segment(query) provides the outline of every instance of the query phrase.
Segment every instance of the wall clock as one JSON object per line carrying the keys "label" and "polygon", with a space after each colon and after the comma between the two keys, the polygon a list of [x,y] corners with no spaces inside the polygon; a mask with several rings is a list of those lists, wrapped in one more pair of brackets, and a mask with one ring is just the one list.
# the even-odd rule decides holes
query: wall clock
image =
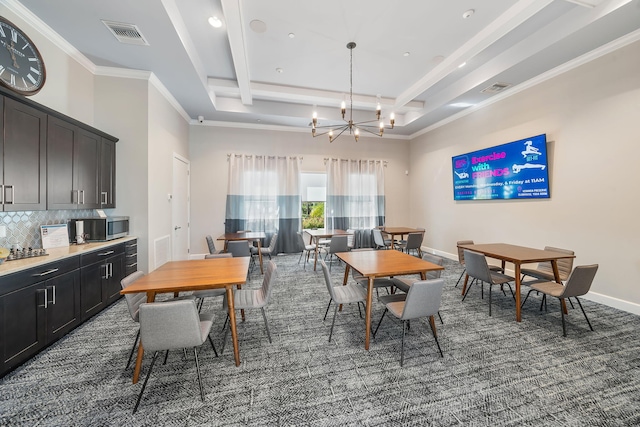
{"label": "wall clock", "polygon": [[0,15],[0,84],[14,91],[23,95],[33,95],[39,91],[43,86],[46,78],[46,71],[42,57],[34,44],[28,36],[12,23]]}

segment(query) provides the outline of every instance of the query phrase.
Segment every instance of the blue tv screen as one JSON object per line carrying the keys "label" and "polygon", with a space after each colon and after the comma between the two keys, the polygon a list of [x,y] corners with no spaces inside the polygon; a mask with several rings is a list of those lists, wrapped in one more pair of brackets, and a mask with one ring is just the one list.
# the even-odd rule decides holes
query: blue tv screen
{"label": "blue tv screen", "polygon": [[513,142],[452,157],[454,196],[454,200],[521,199],[550,198],[549,189],[546,134],[543,134]]}

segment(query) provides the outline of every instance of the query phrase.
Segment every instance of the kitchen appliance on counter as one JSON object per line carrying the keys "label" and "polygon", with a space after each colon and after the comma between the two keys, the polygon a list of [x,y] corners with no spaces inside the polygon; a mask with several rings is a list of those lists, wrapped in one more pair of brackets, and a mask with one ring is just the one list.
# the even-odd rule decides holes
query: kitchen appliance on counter
{"label": "kitchen appliance on counter", "polygon": [[127,236],[129,233],[129,216],[113,216],[111,217],[103,217],[70,219],[69,224],[69,238],[70,242],[81,244],[82,243],[94,241],[106,241]]}

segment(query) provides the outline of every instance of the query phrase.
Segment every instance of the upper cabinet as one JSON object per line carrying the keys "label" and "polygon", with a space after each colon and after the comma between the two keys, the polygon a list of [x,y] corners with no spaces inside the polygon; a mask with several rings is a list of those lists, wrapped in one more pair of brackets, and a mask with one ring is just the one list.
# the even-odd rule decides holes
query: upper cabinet
{"label": "upper cabinet", "polygon": [[3,131],[0,137],[2,149],[0,151],[0,202],[1,210],[12,211],[46,210],[46,132],[47,114],[37,109],[9,98],[0,98],[3,110],[1,127]]}
{"label": "upper cabinet", "polygon": [[100,157],[100,208],[115,208],[116,161],[116,142],[102,137]]}

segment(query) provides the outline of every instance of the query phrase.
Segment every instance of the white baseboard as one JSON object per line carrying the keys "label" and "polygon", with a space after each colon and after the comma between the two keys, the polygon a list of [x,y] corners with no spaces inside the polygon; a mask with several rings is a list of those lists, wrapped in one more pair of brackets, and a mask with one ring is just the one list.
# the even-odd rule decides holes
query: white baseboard
{"label": "white baseboard", "polygon": [[[638,315],[640,315],[640,304],[635,303],[623,300],[598,293],[590,292],[584,296],[585,299],[627,312]],[[452,254],[426,247],[421,247],[422,251],[440,256],[454,261],[458,261],[458,257],[457,254]],[[505,273],[513,275],[515,273],[511,270],[507,269]]]}

